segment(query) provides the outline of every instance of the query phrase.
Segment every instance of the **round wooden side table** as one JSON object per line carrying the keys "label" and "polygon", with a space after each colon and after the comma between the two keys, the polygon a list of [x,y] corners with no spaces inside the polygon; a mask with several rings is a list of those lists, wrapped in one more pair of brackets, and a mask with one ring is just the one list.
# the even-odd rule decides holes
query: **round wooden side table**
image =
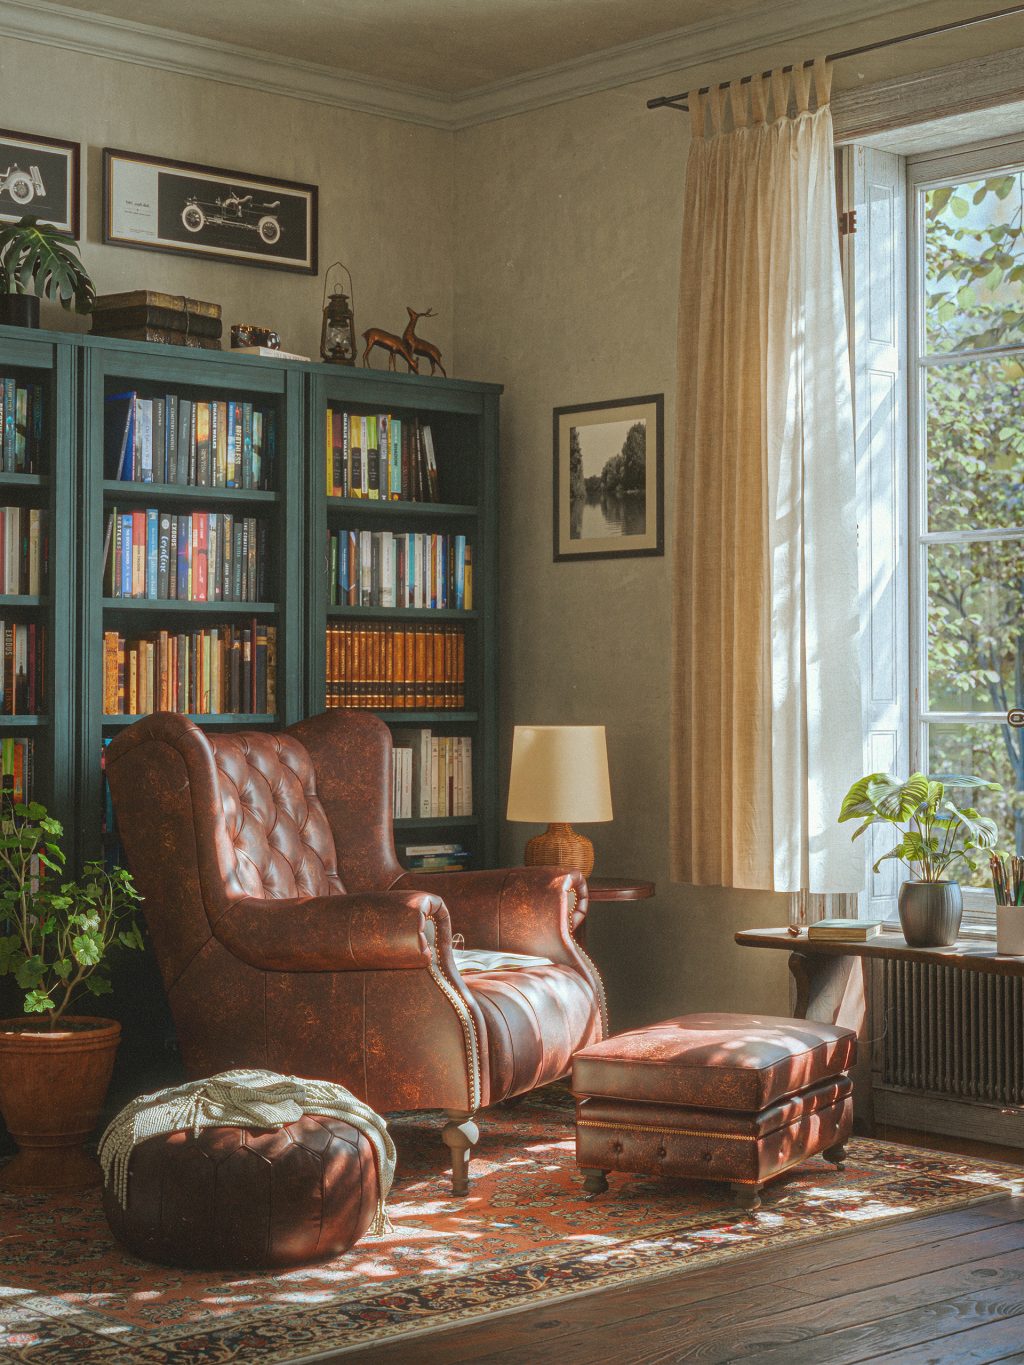
{"label": "round wooden side table", "polygon": [[[598,878],[587,878],[588,902],[630,902],[644,900],[654,897],[655,892],[655,882],[624,878]],[[581,947],[586,947],[586,933],[587,921],[585,917],[573,926],[574,937]]]}

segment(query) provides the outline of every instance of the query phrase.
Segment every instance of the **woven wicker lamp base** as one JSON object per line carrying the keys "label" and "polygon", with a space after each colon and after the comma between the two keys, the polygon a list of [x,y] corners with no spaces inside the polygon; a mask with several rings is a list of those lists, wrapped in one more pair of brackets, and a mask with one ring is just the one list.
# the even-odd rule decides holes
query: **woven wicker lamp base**
{"label": "woven wicker lamp base", "polygon": [[525,848],[524,861],[527,866],[542,865],[552,865],[580,871],[587,878],[594,868],[594,847],[589,838],[574,831],[569,823],[550,823],[545,832],[529,840]]}

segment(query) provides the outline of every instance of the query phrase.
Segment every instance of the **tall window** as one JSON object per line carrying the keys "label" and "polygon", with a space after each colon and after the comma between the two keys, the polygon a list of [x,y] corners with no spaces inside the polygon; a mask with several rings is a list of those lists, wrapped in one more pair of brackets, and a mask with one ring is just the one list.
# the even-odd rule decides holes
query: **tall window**
{"label": "tall window", "polygon": [[[933,773],[975,773],[1001,782],[1002,795],[970,794],[975,804],[998,821],[1001,848],[1024,853],[1024,731],[1008,724],[1008,712],[1024,708],[1024,145],[1017,143],[982,152],[961,153],[909,167],[911,551],[911,765]],[[964,879],[980,889],[988,886],[987,869]]]}

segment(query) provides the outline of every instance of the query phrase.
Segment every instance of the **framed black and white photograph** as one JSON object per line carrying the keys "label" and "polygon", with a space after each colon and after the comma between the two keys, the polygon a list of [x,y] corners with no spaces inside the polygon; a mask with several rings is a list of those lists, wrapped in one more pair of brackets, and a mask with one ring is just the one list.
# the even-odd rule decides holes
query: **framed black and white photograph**
{"label": "framed black and white photograph", "polygon": [[553,417],[554,472],[554,560],[660,555],[664,553],[663,432],[664,399],[661,394],[556,408]]}
{"label": "framed black and white photograph", "polygon": [[109,149],[104,149],[104,241],[113,244],[310,274],[317,274],[317,218],[318,192],[316,186]]}
{"label": "framed black and white photograph", "polygon": [[15,222],[26,216],[33,216],[76,239],[80,236],[79,200],[80,170],[80,144],[44,136],[0,129],[0,222]]}

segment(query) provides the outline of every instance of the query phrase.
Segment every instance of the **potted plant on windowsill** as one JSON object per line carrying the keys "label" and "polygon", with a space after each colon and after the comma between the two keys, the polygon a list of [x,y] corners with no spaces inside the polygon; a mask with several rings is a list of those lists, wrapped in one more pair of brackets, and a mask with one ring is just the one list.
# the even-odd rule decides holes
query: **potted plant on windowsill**
{"label": "potted plant on windowsill", "polygon": [[902,833],[899,842],[873,865],[875,873],[887,859],[896,858],[910,868],[912,879],[901,884],[897,905],[904,937],[911,947],[945,947],[955,942],[959,932],[963,906],[960,884],[945,875],[961,859],[974,871],[978,866],[974,851],[990,852],[997,843],[996,823],[971,807],[960,808],[946,794],[947,788],[1001,791],[1001,785],[972,776],[953,775],[936,778],[915,772],[905,781],[881,772],[861,777],[850,789],[843,802],[838,821],[862,820],[852,839],[856,839],[877,822],[889,823]]}
{"label": "potted plant on windowsill", "polygon": [[77,244],[70,238],[32,216],[26,216],[16,223],[0,224],[0,323],[35,328],[39,327],[39,298],[45,297],[58,302],[66,309],[74,308],[81,313],[90,312],[95,296],[94,286],[79,257]]}
{"label": "potted plant on windowsill", "polygon": [[77,880],[63,880],[65,858],[58,842],[64,831],[42,805],[14,803],[6,795],[0,807],[0,975],[12,975],[24,994],[24,1018],[0,1019],[0,1111],[20,1151],[0,1172],[0,1187],[77,1187],[100,1183],[100,1168],[81,1146],[96,1124],[106,1094],[120,1035],[119,1022],[69,1012],[69,1007],[82,990],[96,997],[110,992],[107,955],[115,945],[137,950],[144,946],[134,913],[139,899],[128,871],[118,868],[108,872],[99,861],[88,863]]}

